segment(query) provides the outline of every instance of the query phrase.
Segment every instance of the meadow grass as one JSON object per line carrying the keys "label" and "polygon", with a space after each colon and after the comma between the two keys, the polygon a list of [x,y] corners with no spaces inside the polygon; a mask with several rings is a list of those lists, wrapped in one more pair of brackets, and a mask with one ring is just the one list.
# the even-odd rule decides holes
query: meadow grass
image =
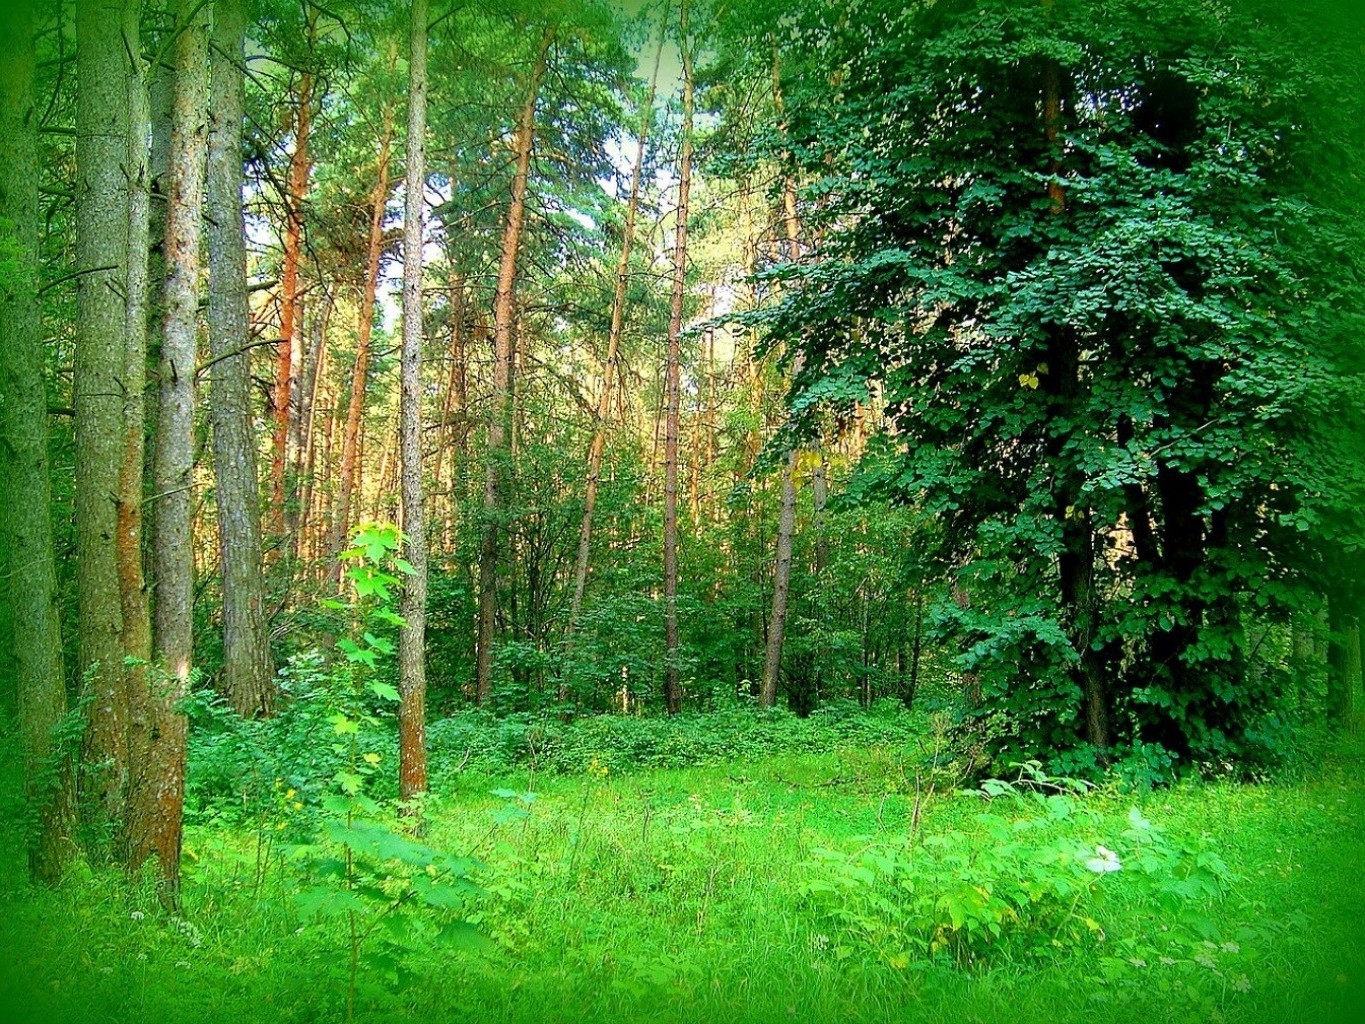
{"label": "meadow grass", "polygon": [[[1133,808],[1197,855],[1221,859],[1219,891],[1191,896],[1177,918],[1140,896],[1123,870],[1097,880],[1074,910],[1095,927],[959,957],[889,954],[811,899],[807,884],[823,867],[882,845],[949,837],[963,849],[987,850],[992,841],[984,799],[945,788],[900,746],[858,746],[830,751],[791,751],[689,769],[616,772],[595,763],[581,776],[449,774],[426,808],[428,844],[479,860],[473,876],[482,889],[463,909],[485,940],[456,947],[420,943],[399,961],[363,965],[354,1019],[377,1022],[729,1021],[1160,1022],[1362,1021],[1365,783],[1358,770],[1365,744],[1342,740],[1308,771],[1266,783],[1189,782],[1143,794],[1102,787],[1077,799],[1077,811],[1050,832],[1086,844],[1114,845]],[[293,898],[301,883],[290,850],[316,827],[309,810],[283,798],[251,826],[198,825],[189,832],[183,917],[163,915],[149,886],[85,866],[54,891],[27,888],[9,862],[0,911],[0,941],[8,952],[0,980],[0,1003],[14,1019],[38,1022],[327,1022],[345,1019],[346,940],[337,925],[305,923]],[[992,802],[993,816],[1027,820],[1031,805]]]}

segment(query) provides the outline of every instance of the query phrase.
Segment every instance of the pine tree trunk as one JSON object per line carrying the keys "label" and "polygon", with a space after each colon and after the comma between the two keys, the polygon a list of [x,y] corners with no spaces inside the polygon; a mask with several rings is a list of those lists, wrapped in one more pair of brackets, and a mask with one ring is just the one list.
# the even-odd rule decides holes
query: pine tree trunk
{"label": "pine tree trunk", "polygon": [[33,880],[56,883],[76,853],[74,780],[70,755],[57,747],[54,731],[67,712],[50,497],[47,418],[38,281],[39,254],[38,123],[33,87],[35,65],[34,26],[28,4],[0,5],[0,137],[8,141],[8,167],[0,179],[0,240],[13,269],[0,284],[0,483],[0,533],[10,561],[3,567],[9,587],[6,603],[11,620],[13,669],[17,692],[16,708],[23,745],[25,799],[38,827],[28,837],[27,863]]}
{"label": "pine tree trunk", "polygon": [[401,485],[406,559],[413,569],[404,580],[399,612],[405,621],[399,635],[399,788],[401,801],[413,798],[427,789],[425,734],[425,627],[427,580],[427,548],[422,469],[421,373],[423,330],[422,295],[427,77],[427,0],[412,0],[409,55],[407,151],[405,185],[403,297],[403,336],[401,362],[400,430],[401,436]]}
{"label": "pine tree trunk", "polygon": [[247,718],[269,714],[274,704],[275,688],[265,607],[257,452],[251,400],[247,274],[242,200],[243,178],[242,126],[244,120],[245,0],[215,0],[210,56],[211,90],[207,168],[207,243],[209,270],[208,331],[211,357],[209,411],[213,435],[214,477],[222,573],[224,661],[221,684],[236,711]]}
{"label": "pine tree trunk", "polygon": [[688,40],[688,0],[682,0],[680,44],[683,62],[683,117],[679,174],[679,196],[676,218],[673,277],[668,330],[665,387],[665,433],[664,536],[663,541],[665,620],[665,700],[668,713],[675,714],[681,710],[681,690],[678,660],[680,643],[677,601],[678,575],[678,524],[677,520],[680,398],[680,349],[687,266],[687,235],[691,178],[694,89],[691,56]]}
{"label": "pine tree trunk", "polygon": [[[795,528],[795,495],[794,476],[798,452],[794,449],[787,453],[782,472],[780,507],[774,571],[774,584],[763,671],[759,695],[759,707],[768,708],[774,705],[780,676],[788,608]],[[795,264],[800,257],[800,229],[795,181],[789,174],[784,179],[782,193],[782,217],[786,239],[788,262]],[[772,70],[775,107],[780,118],[784,117],[779,62],[775,51]],[[793,371],[799,375],[802,366],[803,354],[798,353]],[[783,122],[781,129],[785,134],[786,128]]]}
{"label": "pine tree trunk", "polygon": [[545,29],[528,84],[526,99],[518,119],[514,142],[516,161],[502,244],[494,307],[494,377],[487,439],[482,531],[478,578],[479,602],[476,659],[476,703],[486,704],[491,694],[492,666],[492,646],[496,614],[497,578],[505,468],[502,464],[507,459],[511,425],[517,266],[525,219],[527,184],[534,145],[536,104],[554,36],[554,28]]}
{"label": "pine tree trunk", "polygon": [[[310,170],[309,146],[311,133],[313,77],[305,70],[300,76],[294,118],[294,146],[289,165],[287,190],[285,196],[285,229],[283,239],[280,304],[280,337],[277,345],[275,386],[272,398],[274,425],[271,471],[271,533],[280,538],[286,533],[286,472],[290,432],[295,344],[300,317],[299,265],[302,236],[302,208],[306,195]],[[287,546],[281,538],[274,551],[281,554]],[[309,35],[313,35],[315,14],[310,14]]]}
{"label": "pine tree trunk", "polygon": [[126,4],[123,11],[124,60],[134,62],[125,82],[128,99],[129,125],[124,165],[128,216],[127,255],[124,278],[124,367],[120,382],[124,399],[124,439],[118,498],[119,530],[115,544],[119,567],[123,625],[122,646],[127,659],[129,780],[126,800],[125,861],[135,871],[150,854],[149,837],[155,832],[155,795],[161,784],[161,768],[153,749],[157,732],[155,695],[161,685],[160,672],[152,666],[152,628],[147,578],[144,572],[143,513],[146,446],[146,402],[149,307],[150,195],[150,102],[139,34],[140,4]]}
{"label": "pine tree trunk", "polygon": [[152,550],[157,590],[153,623],[154,684],[149,695],[146,767],[151,776],[139,795],[143,804],[132,817],[143,826],[134,837],[134,865],[151,855],[158,858],[167,903],[178,906],[187,730],[187,721],[178,707],[187,693],[193,653],[192,617],[194,588],[191,520],[194,444],[195,381],[208,100],[208,15],[198,0],[181,0],[174,48],[175,84],[172,133],[167,175],[168,195],[164,251],[166,270],[162,291],[162,335],[158,362],[159,394],[153,484],[158,503]]}
{"label": "pine tree trunk", "polygon": [[620,253],[615,281],[607,346],[603,361],[602,383],[587,460],[587,474],[567,634],[571,637],[580,616],[589,567],[593,519],[599,485],[620,342],[622,336],[629,277],[629,265],[633,247],[639,203],[641,182],[663,45],[661,34],[637,136],[637,154],[633,165]]}
{"label": "pine tree trunk", "polygon": [[97,768],[86,778],[100,827],[122,822],[128,770],[127,733],[129,708],[123,661],[123,621],[117,541],[119,533],[119,479],[123,458],[124,309],[121,283],[127,261],[128,201],[123,166],[127,155],[128,105],[126,82],[129,71],[121,30],[124,3],[115,0],[100,4],[87,0],[76,7],[77,64],[76,219],[77,314],[74,378],[75,438],[75,500],[78,668],[89,702],[84,761]]}
{"label": "pine tree trunk", "polygon": [[301,479],[297,520],[293,533],[294,557],[300,561],[305,558],[307,551],[306,539],[313,519],[314,477],[316,469],[317,411],[320,392],[325,375],[327,337],[333,306],[332,296],[329,292],[322,301],[322,308],[313,315],[307,356],[304,365],[301,400],[299,404],[299,426],[297,475]]}
{"label": "pine tree trunk", "polygon": [[332,528],[329,555],[331,562],[330,580],[338,586],[341,579],[341,565],[336,555],[344,548],[349,529],[353,494],[356,490],[358,462],[380,261],[383,248],[383,221],[388,199],[390,152],[393,129],[393,108],[386,105],[380,139],[376,186],[373,194],[367,262],[358,323],[358,339],[343,441],[339,476],[337,513]]}
{"label": "pine tree trunk", "polygon": [[[450,339],[447,381],[441,397],[436,446],[433,457],[431,476],[433,488],[427,508],[432,517],[441,523],[440,534],[445,545],[450,547],[453,527],[454,505],[454,479],[456,471],[455,431],[455,417],[464,415],[464,382],[466,373],[464,349],[464,287],[461,275],[452,269],[447,289]],[[443,481],[444,460],[449,451],[451,462],[451,480],[448,488]],[[432,510],[439,504],[443,506],[443,514]],[[448,259],[453,263],[454,253],[448,251]]]}

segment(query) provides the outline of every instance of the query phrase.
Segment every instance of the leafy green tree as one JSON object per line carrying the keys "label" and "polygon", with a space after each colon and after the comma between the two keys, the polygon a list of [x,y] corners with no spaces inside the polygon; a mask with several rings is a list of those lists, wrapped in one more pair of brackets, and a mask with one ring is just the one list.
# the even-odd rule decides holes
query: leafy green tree
{"label": "leafy green tree", "polygon": [[[889,428],[865,463],[862,487],[936,513],[959,597],[939,612],[943,630],[961,643],[960,669],[978,676],[989,706],[1009,712],[1011,746],[1107,757],[1116,746],[1148,741],[1195,760],[1258,757],[1274,745],[1278,671],[1252,672],[1251,620],[1281,617],[1300,597],[1305,537],[1319,519],[1321,447],[1300,424],[1321,414],[1345,355],[1333,306],[1354,269],[1359,245],[1305,189],[1302,175],[1320,153],[1298,141],[1318,102],[1343,84],[1305,22],[1283,26],[1260,4],[1189,9],[1151,0],[1103,5],[962,2],[916,8],[870,3],[855,22],[829,16],[792,27],[792,44],[810,59],[789,120],[796,158],[821,179],[806,204],[823,242],[814,266],[776,271],[795,286],[761,323],[807,355],[794,395],[797,409],[845,409],[875,392],[885,403]],[[1329,247],[1353,263],[1344,274],[1323,273]]]}

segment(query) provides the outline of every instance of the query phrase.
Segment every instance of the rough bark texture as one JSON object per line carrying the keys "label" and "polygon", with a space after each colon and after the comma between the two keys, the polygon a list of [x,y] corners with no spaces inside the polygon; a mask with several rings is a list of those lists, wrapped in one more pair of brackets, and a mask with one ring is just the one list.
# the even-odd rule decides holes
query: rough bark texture
{"label": "rough bark texture", "polygon": [[47,447],[47,416],[38,288],[39,208],[37,150],[37,114],[33,93],[34,55],[33,25],[27,4],[0,6],[0,135],[8,144],[8,169],[0,178],[0,239],[11,267],[0,278],[0,494],[0,530],[9,559],[2,567],[10,587],[6,602],[12,628],[12,669],[17,690],[16,707],[23,744],[25,799],[39,826],[29,837],[28,862],[32,878],[55,883],[75,854],[75,796],[70,756],[58,747],[53,732],[67,712],[50,505]]}
{"label": "rough bark texture", "polygon": [[350,525],[351,508],[356,485],[365,391],[369,365],[375,303],[380,263],[384,242],[383,223],[389,192],[390,154],[393,130],[393,106],[385,106],[378,156],[376,187],[373,194],[366,274],[363,284],[359,319],[356,357],[353,369],[342,448],[336,516],[332,526],[329,555],[332,559],[331,581],[339,585],[342,576],[340,560],[336,556],[344,548]]}
{"label": "rough bark texture", "polygon": [[127,742],[128,703],[123,666],[123,618],[116,540],[119,530],[117,495],[123,455],[124,308],[121,285],[127,253],[128,219],[124,171],[128,130],[127,63],[121,31],[123,3],[113,0],[101,4],[88,0],[77,5],[76,222],[77,313],[74,379],[75,437],[75,492],[78,670],[90,703],[85,741],[86,781],[101,827],[121,821],[128,769]]}
{"label": "rough bark texture", "polygon": [[680,347],[687,268],[687,241],[692,155],[693,96],[694,90],[691,55],[687,35],[688,9],[684,0],[681,15],[681,42],[684,80],[683,93],[683,118],[679,167],[679,186],[665,376],[665,458],[663,560],[664,564],[665,636],[665,700],[668,713],[675,714],[681,709],[681,688],[678,662],[679,634],[677,603],[678,571],[678,523],[677,519],[680,398]]}
{"label": "rough bark texture", "polygon": [[633,165],[620,253],[615,281],[607,346],[603,361],[603,377],[588,455],[586,480],[568,628],[570,638],[580,616],[589,566],[594,512],[599,486],[620,343],[623,331],[626,300],[629,281],[629,266],[634,241],[643,165],[646,153],[663,43],[661,34],[637,136],[637,154]]}
{"label": "rough bark texture", "polygon": [[150,109],[147,68],[141,54],[139,34],[140,4],[126,4],[123,10],[124,58],[133,62],[125,82],[128,99],[128,132],[125,162],[128,229],[124,285],[123,454],[117,502],[119,527],[115,543],[119,567],[123,625],[122,640],[127,676],[129,765],[124,856],[128,867],[135,870],[151,855],[151,837],[156,831],[156,792],[160,789],[162,767],[153,754],[157,733],[154,692],[161,686],[161,673],[152,666],[152,628],[147,578],[144,571],[143,515],[146,450],[146,403],[149,311],[150,193]]}
{"label": "rough bark texture", "polygon": [[222,685],[237,712],[249,718],[269,714],[274,702],[274,680],[265,610],[257,455],[252,421],[247,284],[242,202],[243,158],[245,0],[215,0],[212,42],[207,201],[207,233],[209,273],[208,320],[212,363],[209,411],[213,430],[214,470],[223,597],[224,663]]}
{"label": "rough bark texture", "polygon": [[426,790],[425,707],[425,626],[427,583],[427,552],[422,467],[421,373],[423,330],[422,296],[427,76],[427,0],[412,0],[409,57],[407,149],[405,187],[403,301],[403,330],[400,409],[401,484],[405,556],[413,568],[404,581],[399,611],[405,621],[399,636],[399,762],[400,799],[407,801]]}
{"label": "rough bark texture", "polygon": [[135,857],[157,857],[168,903],[178,904],[186,753],[187,722],[179,706],[187,692],[193,653],[194,564],[191,532],[195,381],[209,80],[207,10],[196,0],[181,0],[174,51],[175,87],[167,181],[167,205],[164,247],[166,273],[162,290],[162,335],[158,362],[159,394],[153,484],[158,503],[152,549],[157,591],[153,623],[154,686],[150,695],[147,758],[153,777],[144,793],[147,828]]}
{"label": "rough bark texture", "polygon": [[479,605],[477,627],[476,676],[476,701],[485,705],[491,693],[492,647],[496,613],[497,572],[503,504],[503,462],[507,459],[512,407],[511,400],[517,265],[525,219],[527,186],[535,133],[535,110],[555,30],[546,28],[528,82],[526,98],[518,119],[514,140],[515,164],[509,205],[504,228],[494,307],[494,375],[487,440],[482,532],[478,576]]}

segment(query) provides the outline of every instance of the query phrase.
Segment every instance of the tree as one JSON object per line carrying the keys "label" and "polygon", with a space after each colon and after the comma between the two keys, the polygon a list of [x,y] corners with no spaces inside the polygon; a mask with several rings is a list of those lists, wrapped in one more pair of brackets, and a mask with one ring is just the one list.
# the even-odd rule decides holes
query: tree
{"label": "tree", "polygon": [[143,769],[155,778],[143,791],[144,806],[132,809],[146,852],[157,857],[169,905],[178,906],[187,736],[187,723],[180,704],[188,693],[193,654],[194,565],[191,522],[194,457],[195,391],[209,88],[208,40],[210,11],[198,0],[183,0],[178,10],[174,51],[175,78],[164,251],[167,269],[162,291],[162,335],[158,361],[159,395],[155,442],[153,486],[159,505],[153,531],[152,555],[156,585],[153,638],[154,669],[148,712],[150,721]]}
{"label": "tree", "polygon": [[427,0],[412,0],[410,12],[408,114],[405,186],[403,298],[403,335],[401,365],[401,465],[404,552],[411,569],[404,580],[399,612],[404,621],[399,636],[400,799],[409,800],[426,790],[425,711],[426,684],[425,659],[427,568],[427,544],[422,467],[421,377],[423,332],[422,287],[426,171],[425,150],[427,83]]}
{"label": "tree", "polygon": [[678,660],[680,642],[678,616],[678,518],[677,514],[681,372],[680,351],[687,269],[687,237],[692,169],[692,145],[694,90],[692,45],[689,33],[687,0],[681,0],[679,45],[682,53],[683,81],[683,115],[679,164],[678,200],[676,209],[672,280],[665,371],[665,440],[664,529],[663,540],[665,623],[665,702],[670,715],[681,710],[681,690]]}
{"label": "tree", "polygon": [[[128,261],[128,195],[124,171],[130,129],[127,81],[132,73],[123,36],[125,2],[77,5],[76,216],[77,326],[73,392],[75,415],[75,511],[78,611],[78,670],[90,698],[85,759],[99,773],[89,781],[104,824],[121,821],[128,770],[127,736],[129,701],[124,668],[124,610],[121,598],[120,553],[127,549],[119,500],[121,467],[125,465],[125,316],[122,281]],[[141,420],[134,421],[140,438]]]}
{"label": "tree", "polygon": [[208,329],[211,359],[209,412],[213,430],[213,462],[221,571],[224,657],[222,685],[237,712],[248,718],[270,713],[274,702],[274,676],[265,611],[265,584],[262,566],[259,484],[251,402],[247,274],[242,201],[243,177],[242,139],[246,18],[244,0],[215,0],[210,55],[210,91],[206,213],[209,274]]}
{"label": "tree", "polygon": [[[394,101],[391,97],[384,99],[376,160],[376,180],[371,195],[366,263],[363,273],[357,330],[358,337],[355,360],[352,370],[340,464],[336,512],[333,522],[329,555],[332,559],[331,577],[334,583],[341,583],[341,564],[337,556],[343,548],[351,520],[359,457],[367,381],[370,364],[375,309],[381,262],[385,246],[384,223],[390,189],[391,149],[394,131]],[[386,65],[391,74],[397,59],[397,45],[389,41]]]}
{"label": "tree", "polygon": [[29,871],[36,880],[56,882],[74,855],[75,799],[70,753],[60,747],[56,732],[67,711],[50,500],[46,395],[38,284],[39,170],[37,160],[38,117],[33,84],[35,63],[34,26],[29,5],[18,2],[0,10],[0,136],[9,141],[10,169],[0,180],[0,482],[6,497],[0,512],[0,532],[10,561],[0,569],[9,576],[8,602],[15,640],[13,647],[18,717],[23,740],[25,797],[37,820],[36,831],[27,838]]}
{"label": "tree", "polygon": [[482,534],[478,567],[478,618],[476,676],[476,700],[485,704],[491,695],[492,673],[492,647],[496,615],[497,581],[505,468],[511,425],[515,327],[518,262],[526,216],[527,185],[535,140],[537,101],[556,33],[555,25],[545,26],[527,81],[526,91],[513,138],[515,166],[505,220],[494,304],[494,377],[486,449]]}
{"label": "tree", "polygon": [[665,35],[661,34],[656,52],[648,90],[641,108],[641,120],[636,139],[636,156],[632,167],[620,253],[613,290],[607,343],[602,364],[602,380],[587,461],[587,474],[567,632],[571,634],[580,616],[590,560],[593,519],[600,481],[607,429],[624,325],[630,265],[640,200],[642,172],[646,157],[649,131],[654,115],[654,100]]}
{"label": "tree", "polygon": [[[1181,758],[1257,758],[1273,753],[1278,672],[1250,673],[1249,620],[1282,615],[1296,601],[1298,552],[1317,515],[1319,449],[1297,425],[1314,418],[1342,352],[1332,311],[1338,282],[1318,274],[1325,216],[1301,200],[1301,177],[1314,155],[1274,140],[1293,137],[1324,72],[1301,26],[1281,38],[1257,7],[1175,12],[1165,3],[1129,0],[1096,19],[1090,5],[944,3],[922,10],[888,5],[851,26],[821,15],[801,38],[815,70],[803,81],[793,148],[823,187],[813,211],[825,233],[819,257],[766,321],[774,336],[807,353],[794,404],[839,412],[877,392],[891,428],[865,458],[859,490],[925,506],[944,523],[942,560],[953,565],[963,601],[941,609],[962,647],[959,668],[978,675],[990,708],[1010,715],[1012,749],[1069,751],[1073,764],[1104,759],[1111,744],[1157,743]],[[1287,81],[1281,65],[1292,58],[1316,69]]]}
{"label": "tree", "polygon": [[[785,455],[781,477],[781,497],[774,569],[774,581],[764,665],[759,694],[760,707],[772,707],[775,702],[781,667],[788,610],[795,528],[796,499],[794,477],[798,452],[793,446]],[[786,260],[794,265],[800,257],[800,229],[796,184],[789,172],[782,176],[781,199],[781,216],[787,249]],[[774,50],[772,75],[774,105],[780,118],[783,113],[781,71],[778,56]],[[793,369],[799,375],[802,366],[802,356],[798,352]],[[779,129],[785,133],[785,123]]]}

